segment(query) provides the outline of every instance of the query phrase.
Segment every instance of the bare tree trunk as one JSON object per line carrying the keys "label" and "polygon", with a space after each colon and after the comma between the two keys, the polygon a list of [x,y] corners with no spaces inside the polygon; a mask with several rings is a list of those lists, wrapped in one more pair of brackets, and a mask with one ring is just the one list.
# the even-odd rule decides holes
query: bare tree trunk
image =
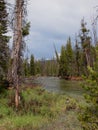
{"label": "bare tree trunk", "polygon": [[21,0],[16,0],[15,13],[14,29],[13,44],[12,60],[12,76],[13,82],[15,89],[15,105],[17,109],[19,105],[19,75],[20,59],[21,58],[20,55],[21,51],[22,37],[22,15],[23,7],[22,9],[23,3],[25,1]]}

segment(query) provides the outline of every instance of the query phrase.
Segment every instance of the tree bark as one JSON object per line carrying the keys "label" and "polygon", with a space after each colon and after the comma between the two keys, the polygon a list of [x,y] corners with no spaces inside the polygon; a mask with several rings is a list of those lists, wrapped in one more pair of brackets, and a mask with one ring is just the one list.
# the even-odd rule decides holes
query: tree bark
{"label": "tree bark", "polygon": [[19,105],[19,74],[20,60],[21,56],[20,55],[21,51],[22,37],[22,15],[23,7],[22,9],[23,4],[23,0],[16,0],[15,13],[14,29],[13,44],[12,60],[12,74],[13,84],[15,88],[15,105],[17,109]]}

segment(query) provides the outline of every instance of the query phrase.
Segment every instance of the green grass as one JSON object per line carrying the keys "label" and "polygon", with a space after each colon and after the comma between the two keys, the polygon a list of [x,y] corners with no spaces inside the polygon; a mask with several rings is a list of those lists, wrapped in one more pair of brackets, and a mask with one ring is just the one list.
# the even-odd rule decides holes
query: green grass
{"label": "green grass", "polygon": [[43,89],[39,87],[35,87],[37,88],[31,89],[30,88],[21,91],[21,100],[18,111],[15,111],[13,99],[14,95],[13,94],[13,90],[9,90],[5,96],[2,95],[0,99],[0,130],[38,130],[43,127],[46,126],[52,122],[56,119],[61,115],[66,113],[66,111],[73,109],[77,109],[77,104],[75,100],[66,96],[67,95],[61,95],[48,92]]}
{"label": "green grass", "polygon": [[43,125],[48,123],[48,122],[47,118],[43,118],[42,116],[37,116],[26,114],[27,115],[19,116],[13,116],[7,117],[1,120],[0,121],[0,128],[5,128],[5,130],[25,130],[23,129],[28,130],[34,129],[34,130],[38,129]]}

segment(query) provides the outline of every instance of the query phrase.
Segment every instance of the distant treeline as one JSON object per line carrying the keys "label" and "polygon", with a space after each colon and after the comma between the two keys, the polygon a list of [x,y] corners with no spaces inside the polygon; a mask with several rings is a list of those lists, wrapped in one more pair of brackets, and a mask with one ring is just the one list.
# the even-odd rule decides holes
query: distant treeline
{"label": "distant treeline", "polygon": [[66,78],[74,76],[79,76],[79,77],[83,75],[88,76],[88,69],[87,67],[89,66],[93,68],[96,60],[96,51],[97,43],[94,43],[94,41],[90,35],[90,31],[91,30],[87,29],[86,24],[84,20],[84,18],[81,22],[81,26],[80,31],[76,39],[74,45],[75,45],[74,47],[70,37],[68,38],[67,43],[66,42],[64,47],[64,44],[61,48],[61,51],[59,56],[55,47],[54,49],[56,57],[57,58],[53,58],[50,60],[45,60],[44,58],[41,60],[34,60],[34,56],[32,55],[30,59],[30,63],[26,58],[23,62],[24,70],[24,75],[26,76],[33,75],[37,75],[54,76],[59,76],[63,78]]}
{"label": "distant treeline", "polygon": [[[49,60],[45,60],[44,58],[40,60],[38,60],[34,59],[34,55],[31,55],[30,59],[28,61],[28,58],[23,58],[21,52],[20,55],[19,65],[17,69],[18,70],[17,73],[21,76],[32,76],[36,75],[53,76],[59,76],[63,78],[65,78],[75,76],[88,75],[88,71],[87,66],[94,67],[94,64],[96,60],[96,52],[95,50],[97,45],[97,41],[95,36],[95,32],[96,32],[94,29],[94,35],[92,38],[90,31],[87,27],[85,22],[83,18],[81,21],[81,27],[79,33],[75,38],[76,39],[74,43],[75,46],[73,46],[73,41],[72,43],[70,36],[68,39],[64,47],[64,44],[61,48],[60,57],[55,47],[54,49],[56,57]],[[0,3],[0,17],[1,15],[0,22],[0,80],[8,79],[9,80],[11,78],[10,73],[12,72],[11,67],[13,67],[14,68],[12,64],[13,62],[11,51],[8,45],[8,44],[10,37],[6,36],[8,26],[8,14],[6,10],[6,3],[3,1],[5,0],[1,0]],[[25,27],[25,28],[22,29],[23,33],[22,32],[23,37],[29,34],[29,28],[30,26],[28,22]],[[24,46],[21,47],[24,48]]]}

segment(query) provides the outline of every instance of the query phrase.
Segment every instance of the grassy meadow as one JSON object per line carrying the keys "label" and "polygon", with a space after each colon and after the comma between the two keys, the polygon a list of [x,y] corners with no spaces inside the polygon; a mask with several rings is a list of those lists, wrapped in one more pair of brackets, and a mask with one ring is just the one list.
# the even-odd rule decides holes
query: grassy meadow
{"label": "grassy meadow", "polygon": [[[57,123],[58,124],[60,123],[59,127],[60,125],[62,128],[65,124],[66,125],[65,118],[69,118],[69,121],[71,124],[70,120],[73,118],[71,116],[75,117],[75,113],[68,116],[68,112],[72,113],[77,111],[79,110],[79,106],[75,99],[72,99],[72,98],[65,95],[57,94],[48,92],[43,89],[39,87],[36,87],[32,89],[31,88],[27,88],[21,91],[20,96],[20,104],[18,110],[15,109],[14,98],[14,90],[4,90],[0,95],[0,130],[39,130],[44,129],[42,130],[47,130],[51,128],[51,130],[54,129],[56,130],[58,128],[52,128],[54,124],[58,127]],[[61,123],[60,122],[61,118],[63,120],[63,124]],[[68,130],[74,130],[73,128],[71,129]],[[66,126],[68,127],[70,128],[70,126]],[[77,127],[79,128],[81,126]],[[80,129],[76,129],[78,130]]]}

